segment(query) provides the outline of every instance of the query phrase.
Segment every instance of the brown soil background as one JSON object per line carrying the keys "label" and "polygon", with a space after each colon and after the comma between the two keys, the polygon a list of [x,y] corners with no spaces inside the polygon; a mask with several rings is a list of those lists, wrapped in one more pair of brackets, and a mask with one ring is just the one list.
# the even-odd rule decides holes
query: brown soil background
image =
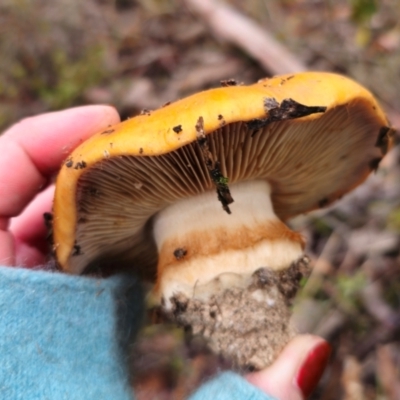
{"label": "brown soil background", "polygon": [[[0,6],[0,123],[2,129],[26,116],[81,104],[106,103],[115,105],[124,118],[206,88],[219,86],[220,80],[232,78],[248,84],[271,74],[244,48],[220,38],[210,30],[205,21],[189,9],[186,1],[148,0],[60,0],[52,2],[44,0],[3,0]],[[308,239],[307,252],[314,263],[314,272],[296,300],[294,319],[301,331],[318,333],[331,341],[334,351],[328,367],[312,399],[400,399],[400,149],[398,144],[383,161],[379,170],[362,186],[333,207],[298,218],[290,223]],[[400,0],[321,1],[317,0],[231,0],[227,2],[271,35],[311,70],[329,70],[349,75],[367,86],[379,99],[396,128],[400,125]],[[182,399],[205,379],[229,365],[211,354],[197,338],[188,344],[182,331],[171,326],[153,325],[145,328],[137,342],[133,364],[136,374],[133,378],[137,399]]]}

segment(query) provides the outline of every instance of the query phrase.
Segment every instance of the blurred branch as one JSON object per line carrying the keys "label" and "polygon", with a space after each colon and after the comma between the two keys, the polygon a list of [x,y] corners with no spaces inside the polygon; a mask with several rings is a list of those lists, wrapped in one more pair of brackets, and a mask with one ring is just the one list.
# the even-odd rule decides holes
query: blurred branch
{"label": "blurred branch", "polygon": [[390,329],[397,329],[400,325],[400,314],[395,312],[388,304],[383,298],[382,292],[382,288],[379,281],[374,281],[376,282],[372,282],[363,289],[361,293],[361,297],[364,305],[370,315],[374,317],[377,321],[385,326]]}
{"label": "blurred branch", "polygon": [[344,362],[344,366],[342,375],[342,379],[341,379],[344,391],[343,400],[363,400],[365,399],[362,381],[361,380],[361,371],[362,367],[358,361],[355,357],[347,356]]}
{"label": "blurred branch", "polygon": [[279,74],[292,73],[307,70],[306,66],[291,53],[269,33],[249,18],[227,5],[215,0],[183,0],[183,3],[194,13],[203,18],[216,37],[233,43],[254,58],[269,72],[273,74]]}
{"label": "blurred branch", "polygon": [[389,328],[385,326],[377,326],[374,330],[370,331],[365,339],[356,344],[354,350],[354,354],[360,359],[364,359],[374,350],[380,345],[388,343],[392,341],[397,340],[400,334],[400,329],[395,329]]}
{"label": "blurred branch", "polygon": [[392,345],[386,345],[380,347],[377,351],[377,371],[380,383],[384,392],[387,396],[387,400],[396,400],[400,398],[400,384],[398,376],[398,370],[396,365],[393,359],[393,354],[396,352]]}

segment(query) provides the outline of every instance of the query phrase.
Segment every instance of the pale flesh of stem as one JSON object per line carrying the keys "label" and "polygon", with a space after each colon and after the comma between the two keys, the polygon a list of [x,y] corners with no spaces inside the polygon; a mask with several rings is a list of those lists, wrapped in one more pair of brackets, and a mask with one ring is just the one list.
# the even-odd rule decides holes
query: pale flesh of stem
{"label": "pale flesh of stem", "polygon": [[274,213],[271,198],[271,189],[269,184],[261,179],[230,185],[230,190],[235,203],[230,204],[231,214],[226,213],[217,199],[216,191],[209,191],[197,196],[182,200],[168,207],[159,213],[154,222],[154,233],[159,255],[158,278],[155,290],[156,296],[163,304],[165,310],[171,309],[171,298],[179,293],[191,298],[207,299],[212,294],[229,287],[243,287],[247,285],[251,276],[256,270],[265,267],[273,271],[280,271],[288,267],[302,256],[304,245],[302,236],[288,228]]}

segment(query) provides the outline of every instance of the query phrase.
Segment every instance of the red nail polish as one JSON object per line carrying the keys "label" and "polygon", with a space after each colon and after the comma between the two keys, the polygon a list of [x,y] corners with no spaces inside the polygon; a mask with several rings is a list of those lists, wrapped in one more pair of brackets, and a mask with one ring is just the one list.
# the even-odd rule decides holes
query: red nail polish
{"label": "red nail polish", "polygon": [[328,342],[323,342],[316,346],[308,355],[306,359],[300,369],[296,377],[296,382],[298,386],[301,390],[305,398],[309,396],[314,389],[318,383],[323,373],[329,359],[331,351],[331,347]]}

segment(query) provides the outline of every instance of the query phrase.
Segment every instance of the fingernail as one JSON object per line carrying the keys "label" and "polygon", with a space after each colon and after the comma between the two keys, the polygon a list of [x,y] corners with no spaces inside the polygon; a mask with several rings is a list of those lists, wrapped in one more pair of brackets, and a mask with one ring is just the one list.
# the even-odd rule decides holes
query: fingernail
{"label": "fingernail", "polygon": [[312,392],[318,383],[323,373],[329,359],[331,352],[331,346],[326,342],[322,342],[313,349],[308,355],[301,367],[296,377],[296,383],[302,392],[304,397],[307,398]]}

